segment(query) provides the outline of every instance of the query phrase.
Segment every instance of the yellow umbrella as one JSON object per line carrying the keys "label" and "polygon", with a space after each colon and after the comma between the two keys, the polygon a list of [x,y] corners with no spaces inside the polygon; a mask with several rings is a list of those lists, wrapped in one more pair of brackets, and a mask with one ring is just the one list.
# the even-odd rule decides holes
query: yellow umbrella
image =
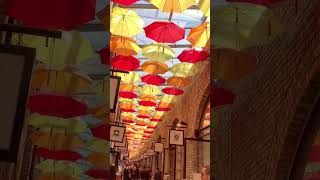
{"label": "yellow umbrella", "polygon": [[180,64],[176,64],[169,70],[175,75],[173,76],[180,77],[184,77],[193,76],[197,74],[198,73],[198,69],[195,64],[191,63],[178,63]]}
{"label": "yellow umbrella", "polygon": [[121,112],[121,117],[128,119],[128,118],[131,119],[135,119],[136,117],[136,115],[134,113],[124,112],[122,114]]}
{"label": "yellow umbrella", "polygon": [[53,174],[53,173],[70,176],[76,177],[82,174],[83,172],[82,168],[78,165],[76,163],[65,161],[57,161],[49,159],[42,161],[38,164],[34,168],[46,174],[48,173]]}
{"label": "yellow umbrella", "polygon": [[44,116],[36,114],[32,114],[28,119],[29,126],[30,125],[34,127],[39,128],[41,128],[38,130],[42,132],[46,132],[51,133],[49,132],[58,133],[65,133],[63,132],[70,133],[80,133],[86,130],[87,128],[87,124],[79,119],[66,119],[50,116]]}
{"label": "yellow umbrella", "polygon": [[200,8],[200,9],[203,13],[205,16],[209,17],[210,15],[210,0],[199,0],[199,4],[198,4]]}
{"label": "yellow umbrella", "polygon": [[160,102],[158,106],[160,108],[172,108],[176,105],[173,103],[172,103]]}
{"label": "yellow umbrella", "polygon": [[160,101],[164,103],[170,103],[175,102],[176,98],[176,96],[164,94],[166,95],[162,96]]}
{"label": "yellow umbrella", "polygon": [[109,153],[109,149],[108,151],[109,145],[110,143],[107,141],[101,139],[97,139],[95,138],[87,142],[85,147],[94,152],[99,153],[105,154]]}
{"label": "yellow umbrella", "polygon": [[135,40],[129,37],[116,36],[112,36],[110,40],[110,51],[119,55],[128,56],[133,55],[137,55],[140,51],[141,50],[139,46],[137,45]]}
{"label": "yellow umbrella", "polygon": [[32,143],[35,145],[51,150],[73,150],[84,145],[84,142],[79,136],[75,135],[56,134],[52,134],[40,132],[34,132],[31,136]]}
{"label": "yellow umbrella", "polygon": [[149,106],[139,106],[138,109],[141,110],[148,111],[152,111],[156,108],[155,107]]}
{"label": "yellow umbrella", "polygon": [[147,61],[141,65],[141,69],[145,72],[152,74],[163,74],[167,72],[168,70],[169,72],[169,70],[168,66],[164,63],[159,62],[155,61]]}
{"label": "yellow umbrella", "polygon": [[133,103],[125,102],[127,103],[120,103],[119,105],[121,110],[122,109],[135,109],[136,107],[137,106]]}
{"label": "yellow umbrella", "polygon": [[165,44],[158,43],[154,43],[152,44],[147,46],[142,49],[142,55],[154,61],[160,62],[164,62],[165,61],[173,58],[175,54],[174,50],[167,45]]}
{"label": "yellow umbrella", "polygon": [[108,167],[109,165],[108,158],[106,154],[97,153],[93,152],[95,153],[91,153],[87,158],[86,156],[86,160],[93,164],[94,166],[99,168],[103,168],[103,169]]}
{"label": "yellow umbrella", "polygon": [[140,99],[140,100],[144,101],[148,101],[155,102],[159,99],[158,98],[156,95],[148,94],[144,94],[139,97]]}
{"label": "yellow umbrella", "polygon": [[129,73],[115,73],[115,75],[121,77],[121,81],[127,83],[135,83],[139,81],[140,79],[140,77],[138,73],[130,71]]}
{"label": "yellow umbrella", "polygon": [[140,33],[141,32],[144,25],[144,21],[140,18],[136,12],[132,10],[125,9],[118,7],[114,7],[111,9],[110,28],[110,32],[115,35],[132,37]]}
{"label": "yellow umbrella", "polygon": [[193,45],[191,46],[198,47],[204,47],[206,46],[208,41],[210,41],[210,23],[206,22],[196,27],[192,28],[187,38],[187,40]]}
{"label": "yellow umbrella", "polygon": [[118,100],[119,102],[124,103],[129,103],[138,104],[138,103],[137,99],[132,99],[124,98],[120,97]]}
{"label": "yellow umbrella", "polygon": [[171,78],[167,79],[167,83],[172,86],[178,86],[183,87],[188,86],[191,82],[191,78],[187,77],[178,77],[172,76],[174,77],[169,77]]}
{"label": "yellow umbrella", "polygon": [[150,0],[149,2],[151,3],[159,9],[160,11],[165,12],[176,12],[180,13],[187,9],[196,3],[195,0]]}
{"label": "yellow umbrella", "polygon": [[134,84],[125,83],[121,83],[119,89],[119,91],[136,91],[140,88],[136,85]]}
{"label": "yellow umbrella", "polygon": [[[85,61],[96,56],[96,54],[93,49],[89,40],[84,37],[78,32],[74,31],[70,32],[63,32],[62,39],[48,39],[48,48],[47,45],[47,38],[38,36],[27,35],[23,35],[22,40],[22,46],[33,47],[31,48],[36,48],[36,59],[44,63],[49,64],[56,65],[73,64],[77,64]],[[13,35],[13,44],[17,43],[19,39],[17,35]]]}
{"label": "yellow umbrella", "polygon": [[84,92],[88,92],[91,87],[92,81],[89,76],[73,71],[69,68],[65,66],[58,68],[51,68],[47,66],[38,66],[33,72],[32,78],[31,81],[31,87],[43,91],[48,91],[60,93]]}
{"label": "yellow umbrella", "polygon": [[149,85],[145,85],[141,87],[141,93],[144,94],[151,94],[156,95],[161,93],[161,91],[157,86]]}

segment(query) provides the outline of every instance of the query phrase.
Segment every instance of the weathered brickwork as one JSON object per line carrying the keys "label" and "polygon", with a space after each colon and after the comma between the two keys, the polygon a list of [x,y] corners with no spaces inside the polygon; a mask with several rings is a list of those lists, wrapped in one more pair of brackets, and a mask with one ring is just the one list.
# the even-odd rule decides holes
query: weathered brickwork
{"label": "weathered brickwork", "polygon": [[[317,20],[315,8],[320,5],[318,0],[305,0],[303,1],[298,1],[299,7],[297,15],[293,6],[285,2],[274,8],[275,13],[281,20],[285,27],[285,31],[282,37],[276,40],[271,45],[249,50],[256,53],[258,58],[258,68],[257,72],[242,81],[235,83],[220,82],[221,85],[232,90],[237,94],[237,98],[234,104],[222,110],[224,115],[219,119],[215,119],[212,138],[213,140],[212,151],[213,156],[212,163],[214,166],[212,170],[218,180],[280,180],[289,178],[287,172],[277,169],[281,163],[281,153],[284,147],[289,125],[293,119],[295,110],[311,79],[320,63],[320,33],[319,17]],[[289,168],[291,164],[282,164],[284,170]]]}

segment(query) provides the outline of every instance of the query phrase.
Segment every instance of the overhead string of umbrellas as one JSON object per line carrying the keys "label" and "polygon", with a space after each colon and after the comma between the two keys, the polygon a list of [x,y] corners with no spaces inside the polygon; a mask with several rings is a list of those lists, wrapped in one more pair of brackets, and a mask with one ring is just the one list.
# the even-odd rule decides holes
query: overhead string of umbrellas
{"label": "overhead string of umbrellas", "polygon": [[[214,17],[212,21],[213,31],[213,45],[211,49],[211,68],[213,71],[215,81],[220,81],[235,82],[247,78],[257,70],[257,58],[255,54],[251,53],[248,49],[257,47],[266,46],[281,36],[283,32],[283,28],[279,19],[269,6],[284,3],[287,1],[279,0],[228,0],[226,1],[219,1],[213,2],[212,10],[212,14]],[[218,107],[232,104],[235,96],[231,91],[221,88],[214,82],[212,82],[212,97],[213,107]]]}
{"label": "overhead string of umbrellas", "polygon": [[[138,1],[112,0],[115,4],[111,8],[111,16],[110,31],[112,35],[110,43],[110,51],[116,55],[111,60],[111,66],[117,70],[128,71],[128,74],[120,73],[122,82],[120,86],[119,95],[122,122],[126,124],[127,129],[126,134],[127,139],[131,148],[136,149],[149,140],[154,130],[165,114],[173,109],[178,96],[182,95],[184,91],[192,82],[192,77],[198,73],[203,64],[209,58],[210,23],[206,22],[196,27],[192,28],[190,33],[186,36],[185,29],[181,27],[171,20],[165,21],[155,21],[146,26],[143,20],[135,11],[124,7],[127,7]],[[150,3],[156,7],[162,12],[175,13],[181,13],[197,3],[193,0],[151,0]],[[176,58],[174,48],[177,42],[184,39],[190,42],[190,48],[186,48]],[[152,43],[140,48],[135,38],[143,31],[146,38],[152,39]],[[209,1],[206,0],[200,3],[201,8],[206,16],[209,16]],[[179,59],[179,63],[175,63],[171,68],[167,65],[175,58]],[[140,59],[136,57],[141,53],[147,60],[142,63]],[[168,78],[163,77],[166,72],[170,72],[174,75]],[[142,71],[146,74],[141,77],[137,71]]]}
{"label": "overhead string of umbrellas", "polygon": [[[95,0],[85,1],[80,2],[74,1],[53,1],[47,2],[36,0],[27,1],[23,0],[16,0],[18,1],[8,3],[7,11],[9,16],[14,18],[23,24],[34,28],[47,29],[54,29],[62,31],[62,39],[57,39],[28,35],[23,35],[13,34],[12,43],[15,44],[20,41],[20,45],[35,48],[37,64],[35,65],[30,86],[32,92],[29,98],[27,106],[30,114],[27,118],[28,124],[32,127],[31,140],[34,146],[34,151],[39,160],[34,169],[36,178],[40,180],[49,180],[62,179],[66,180],[77,179],[99,179],[109,177],[108,170],[108,164],[107,149],[109,146],[105,132],[107,127],[107,85],[106,80],[94,81],[77,66],[84,63],[89,59],[95,58],[97,55],[88,39],[83,36],[79,32],[71,30],[96,18],[96,4]],[[73,4],[78,4],[77,7],[84,7],[80,14],[76,12]],[[101,102],[91,102],[90,98],[97,99],[102,99]],[[57,17],[52,17],[53,13]],[[91,94],[92,96],[88,96],[85,94]]]}

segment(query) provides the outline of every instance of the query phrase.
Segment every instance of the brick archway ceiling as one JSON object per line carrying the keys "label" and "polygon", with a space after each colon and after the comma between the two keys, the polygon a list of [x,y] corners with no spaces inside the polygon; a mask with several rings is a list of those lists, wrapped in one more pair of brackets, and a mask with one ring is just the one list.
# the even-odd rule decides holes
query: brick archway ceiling
{"label": "brick archway ceiling", "polygon": [[[133,10],[143,19],[145,23],[144,27],[156,21],[166,21],[170,20],[175,23],[179,26],[185,29],[185,38],[175,43],[168,44],[171,48],[175,50],[174,58],[170,60],[165,62],[170,68],[177,64],[181,63],[176,57],[185,49],[192,48],[192,45],[186,39],[189,33],[190,29],[199,25],[209,20],[199,13],[199,7],[195,5],[190,7],[187,11],[191,11],[186,13],[174,13],[171,17],[169,14],[171,13],[163,13],[157,10],[158,9],[151,4],[146,2],[138,2],[128,7]],[[186,107],[182,106],[184,100],[186,96],[199,95],[200,98],[203,94],[202,89],[195,92],[191,92],[194,86],[198,86],[205,87],[208,85],[210,78],[210,73],[208,63],[208,61],[204,62],[200,62],[201,64],[199,69],[199,73],[192,78],[192,83],[186,87],[177,87],[184,90],[184,94],[176,98],[175,105],[171,109],[171,111],[162,113],[161,118],[162,122],[156,123],[157,127],[151,137],[157,137],[161,134],[161,137],[165,137],[160,133],[161,129],[163,130],[167,130],[164,125],[168,121],[173,120],[177,115],[181,116],[182,112],[187,111],[191,111]],[[137,157],[144,153],[150,145],[150,144],[155,138],[151,138],[144,141],[138,140],[134,140],[129,143],[129,149],[135,149],[141,153],[134,155]],[[142,48],[154,42],[150,38],[145,37],[144,32],[133,37],[136,40],[138,45]],[[147,61],[153,59],[148,59],[140,54],[134,56],[140,60],[140,65]],[[138,70],[132,71],[138,73],[140,77],[148,74],[144,72],[138,67]],[[165,79],[171,78],[174,74],[170,72],[162,75]],[[201,98],[198,101],[196,98],[194,102],[195,105],[190,104],[191,108],[198,109],[197,105]],[[135,83],[140,87],[147,85],[141,81]],[[166,83],[163,85],[157,86],[161,89],[168,87],[171,87]],[[161,92],[158,96],[159,98],[165,96]],[[142,95],[137,92],[138,96],[137,100],[139,101],[139,96]],[[119,5],[119,7],[124,8],[129,8],[124,6]],[[155,111],[152,116],[157,113],[161,111]],[[145,142],[144,145],[138,143],[140,142]],[[160,100],[158,100],[157,105],[159,104]],[[135,144],[140,144],[138,146],[134,145]],[[138,121],[135,119],[135,123]],[[134,153],[130,153],[131,155]]]}
{"label": "brick archway ceiling", "polygon": [[219,119],[214,119],[213,136],[213,142],[212,154],[215,154],[211,161],[213,173],[218,180],[228,180],[232,179],[243,180],[269,180],[288,179],[288,170],[291,166],[293,162],[289,161],[281,165],[282,156],[281,152],[283,148],[290,123],[292,122],[296,107],[317,68],[320,64],[320,47],[319,43],[320,39],[319,10],[315,9],[319,6],[319,1],[315,0],[308,0],[299,2],[297,14],[294,6],[286,3],[280,3],[272,7],[275,13],[281,20],[285,27],[285,31],[282,37],[277,39],[270,45],[253,49],[247,51],[255,52],[258,58],[258,71],[248,78],[236,83],[232,83],[220,82],[220,85],[231,90],[237,94],[237,98],[232,106],[221,110],[224,115]]}

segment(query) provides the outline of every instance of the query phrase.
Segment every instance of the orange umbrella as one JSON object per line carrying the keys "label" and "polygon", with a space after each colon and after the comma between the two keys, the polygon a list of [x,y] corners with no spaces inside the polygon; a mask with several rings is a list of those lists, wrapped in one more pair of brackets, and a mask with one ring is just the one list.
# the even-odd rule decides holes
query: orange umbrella
{"label": "orange umbrella", "polygon": [[61,134],[54,134],[39,132],[34,132],[31,136],[32,143],[37,146],[51,150],[73,150],[80,147],[84,145],[85,143],[79,136],[75,135],[67,134],[69,135]]}
{"label": "orange umbrella", "polygon": [[139,100],[145,101],[156,102],[158,99],[159,98],[155,95],[148,94],[144,94],[139,97],[141,99]]}
{"label": "orange umbrella", "polygon": [[169,67],[164,63],[159,62],[155,61],[147,61],[141,65],[141,69],[145,72],[152,74],[163,74],[167,72],[168,70],[169,72]]}
{"label": "orange umbrella", "polygon": [[227,49],[214,49],[212,53],[213,57],[212,66],[213,64],[213,71],[216,75],[219,78],[223,80],[229,81],[238,80],[254,72],[255,71],[257,66],[256,61],[257,61],[255,56],[249,53],[236,51],[237,50]]}
{"label": "orange umbrella", "polygon": [[86,156],[86,160],[93,164],[96,167],[100,168],[104,168],[108,167],[109,164],[107,155],[99,153],[94,153],[90,154],[87,158]]}
{"label": "orange umbrella", "polygon": [[168,84],[172,86],[178,86],[183,87],[188,86],[191,82],[191,78],[187,77],[178,77],[172,76],[174,77],[169,78],[167,81]]}
{"label": "orange umbrella", "polygon": [[119,91],[138,91],[138,87],[139,88],[137,85],[128,83],[121,83],[119,89]]}
{"label": "orange umbrella", "polygon": [[158,106],[158,107],[163,108],[172,108],[176,105],[173,103],[160,102]]}
{"label": "orange umbrella", "polygon": [[206,22],[196,27],[192,28],[187,38],[187,40],[193,45],[191,46],[200,47],[205,47],[210,39],[210,23]]}
{"label": "orange umbrella", "polygon": [[123,102],[125,103],[120,103],[119,107],[120,105],[120,109],[135,109],[137,106],[133,103],[127,102]]}
{"label": "orange umbrella", "polygon": [[40,66],[34,70],[33,73],[31,81],[31,87],[43,91],[48,91],[61,93],[82,92],[86,92],[90,90],[92,84],[92,80],[87,75],[79,73],[74,71],[69,67],[65,66],[56,68],[52,68],[45,66]]}
{"label": "orange umbrella", "polygon": [[136,55],[142,50],[140,48],[137,44],[135,40],[129,37],[117,36],[112,36],[110,40],[110,51],[119,55],[127,56]]}

